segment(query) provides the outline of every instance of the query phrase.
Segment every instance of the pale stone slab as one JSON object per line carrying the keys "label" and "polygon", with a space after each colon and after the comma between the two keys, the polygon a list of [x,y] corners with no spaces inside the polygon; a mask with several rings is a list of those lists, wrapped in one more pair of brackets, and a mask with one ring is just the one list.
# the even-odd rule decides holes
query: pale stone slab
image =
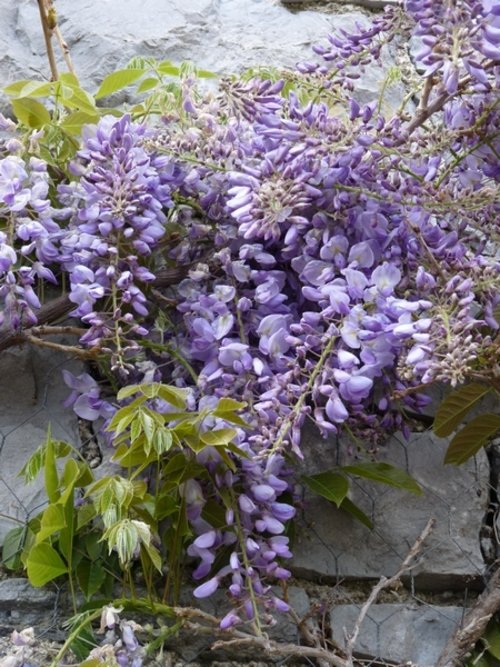
{"label": "pale stone slab", "polygon": [[[436,527],[426,542],[419,562],[413,571],[416,585],[438,589],[461,587],[468,583],[479,582],[484,569],[479,540],[480,527],[489,502],[489,467],[485,453],[481,450],[475,458],[460,467],[442,465],[447,442],[427,432],[413,434],[407,444],[401,436],[394,436],[382,449],[378,458],[404,469],[420,484],[424,492],[420,497],[402,490],[353,478],[350,497],[374,521],[372,531],[327,501],[309,494],[306,498],[302,521],[294,548],[293,568],[299,574],[316,579],[336,580],[340,577],[357,578],[377,578],[395,573],[415,540],[431,517],[436,518]],[[307,459],[315,465],[314,473],[333,468],[336,463],[336,451],[333,443],[316,439],[309,441],[304,447]],[[314,448],[312,455],[309,446]]]}
{"label": "pale stone slab", "polygon": [[[414,664],[420,667],[433,667],[449,638],[459,625],[464,613],[462,608],[454,606],[409,606],[401,604],[376,604],[370,608],[362,626],[355,649],[358,653],[394,663]],[[351,633],[360,612],[360,605],[338,605],[332,611],[330,617],[333,638],[340,646],[344,645],[344,632]]]}
{"label": "pale stone slab", "polygon": [[23,522],[43,507],[45,496],[43,489],[43,480],[39,478],[27,486],[17,474],[37,447],[46,440],[49,427],[54,438],[67,441],[74,445],[78,445],[77,418],[70,408],[64,408],[63,403],[71,391],[62,381],[61,368],[66,368],[78,374],[83,370],[81,364],[67,359],[60,353],[49,350],[34,350],[26,347],[21,349],[11,349],[1,352],[0,360],[0,466],[0,545],[8,531],[19,522]]}
{"label": "pale stone slab", "polygon": [[[221,74],[235,73],[256,66],[293,66],[298,62],[313,59],[312,45],[324,41],[329,33],[342,29],[353,30],[356,22],[368,23],[367,13],[331,2],[324,11],[307,10],[294,12],[276,0],[152,0],[142,4],[132,0],[123,0],[119,6],[112,0],[79,0],[58,0],[56,6],[61,30],[70,50],[76,71],[83,86],[94,92],[105,75],[120,67],[124,67],[134,56],[150,56],[159,60],[169,59],[177,63],[188,60],[200,67]],[[2,19],[2,30],[0,34],[0,81],[3,86],[24,78],[48,79],[49,71],[37,5],[30,0],[0,0],[0,15]],[[387,73],[387,67],[374,66],[368,68],[361,80],[357,81],[355,95],[364,101],[376,99]],[[401,100],[403,89],[396,87],[388,93]],[[66,69],[56,49],[61,71]],[[127,101],[126,95],[117,95],[116,100]],[[5,98],[0,103],[0,108],[6,109]],[[396,106],[398,102],[388,99],[390,106]]]}

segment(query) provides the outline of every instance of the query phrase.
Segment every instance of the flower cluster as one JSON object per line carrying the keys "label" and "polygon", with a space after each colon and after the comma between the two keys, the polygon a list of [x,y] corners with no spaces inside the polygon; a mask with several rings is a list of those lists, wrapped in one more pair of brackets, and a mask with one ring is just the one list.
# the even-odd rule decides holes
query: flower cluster
{"label": "flower cluster", "polygon": [[[286,609],[269,584],[290,577],[282,561],[291,557],[285,524],[294,517],[295,483],[289,459],[308,457],[301,445],[302,426],[309,420],[326,436],[347,432],[375,449],[393,429],[407,431],[406,412],[417,413],[429,399],[417,390],[420,385],[442,380],[453,385],[482,374],[478,360],[491,358],[498,329],[498,264],[487,249],[500,213],[495,191],[499,177],[498,103],[493,92],[499,74],[498,9],[492,1],[407,0],[406,14],[393,8],[371,26],[329,37],[329,45],[315,48],[321,62],[301,64],[290,78],[298,89],[284,94],[284,82],[258,79],[223,82],[220,91],[195,94],[185,82],[181,112],[164,118],[160,127],[150,128],[127,117],[106,117],[83,134],[82,147],[71,166],[74,181],[59,186],[60,218],[72,214],[62,231],[47,198],[47,169],[39,160],[10,155],[1,160],[0,200],[7,230],[0,233],[1,294],[12,327],[32,325],[38,301],[33,289],[34,277],[51,280],[50,264],[69,274],[72,314],[89,328],[80,341],[111,357],[111,367],[119,381],[162,381],[190,388],[190,408],[201,411],[227,396],[247,403],[246,429],[238,428],[231,454],[235,468],[230,470],[216,447],[206,447],[196,458],[207,474],[180,484],[193,537],[186,553],[195,560],[196,597],[210,596],[226,581],[234,603],[221,627],[254,619],[259,600],[267,611]],[[374,103],[361,105],[352,92],[359,69],[379,58],[398,28],[422,40],[423,48],[414,58],[425,69],[419,106],[412,118],[404,110],[386,118]],[[65,375],[73,392],[68,401],[84,419],[108,418],[113,408],[103,401],[92,377]],[[180,270],[185,279],[167,289],[158,289],[157,275],[171,266]],[[225,512],[224,525],[214,524],[204,510],[209,500]],[[220,418],[203,426],[208,430],[230,426]],[[335,91],[336,108],[329,107],[323,92]],[[30,266],[20,266],[18,257],[30,257]]]}
{"label": "flower cluster", "polygon": [[12,138],[6,144],[7,155],[0,158],[0,218],[5,219],[5,225],[0,234],[0,297],[3,307],[0,312],[0,326],[15,330],[34,325],[37,321],[36,312],[41,306],[35,288],[38,280],[54,284],[58,282],[51,267],[59,260],[59,244],[62,233],[59,221],[67,216],[67,210],[53,208],[49,198],[49,175],[46,163],[34,155],[25,161],[19,154],[23,144]]}
{"label": "flower cluster", "polygon": [[165,232],[166,215],[164,211],[172,205],[171,193],[178,183],[180,170],[165,157],[147,154],[142,145],[146,131],[144,125],[134,125],[127,115],[118,121],[111,116],[103,119],[97,128],[89,128],[83,138],[83,146],[71,168],[80,179],[69,186],[60,186],[61,199],[76,209],[63,238],[61,263],[70,276],[71,288],[69,298],[77,306],[71,313],[90,326],[81,342],[106,348],[113,341],[112,368],[127,372],[126,353],[134,350],[132,336],[147,335],[147,330],[136,321],[135,316],[147,317],[148,313],[143,285],[151,283],[155,277],[146,263]]}

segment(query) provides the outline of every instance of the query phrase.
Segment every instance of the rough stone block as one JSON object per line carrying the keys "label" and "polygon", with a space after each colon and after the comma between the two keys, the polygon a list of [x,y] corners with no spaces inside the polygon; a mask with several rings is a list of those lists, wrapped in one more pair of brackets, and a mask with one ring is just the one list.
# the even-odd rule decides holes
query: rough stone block
{"label": "rough stone block", "polygon": [[3,351],[0,358],[0,393],[2,397],[0,409],[0,505],[3,516],[0,516],[0,545],[9,530],[19,521],[23,522],[44,505],[45,499],[42,479],[37,479],[28,486],[18,477],[18,473],[36,448],[46,440],[49,424],[53,437],[77,444],[77,420],[71,409],[65,408],[62,404],[69,394],[69,390],[62,380],[61,371],[63,367],[77,373],[82,372],[81,364],[67,359],[62,353],[49,350],[35,350],[26,348]]}
{"label": "rough stone block", "polygon": [[[356,21],[366,23],[368,19],[363,12],[328,4],[323,11],[306,10],[295,13],[277,2],[265,0],[176,0],[166,3],[162,0],[149,0],[145,11],[133,0],[122,1],[118,12],[113,2],[96,3],[92,0],[58,0],[57,9],[60,28],[69,47],[76,70],[83,86],[94,92],[104,76],[119,67],[124,67],[134,56],[147,56],[179,62],[190,60],[198,66],[222,74],[238,72],[254,66],[290,66],[313,57],[311,46],[325,39],[328,34],[339,29],[354,30]],[[43,37],[36,4],[28,0],[0,0],[0,15],[3,19],[0,40],[0,71],[0,79],[5,85],[24,78],[40,78],[40,73],[49,73]],[[364,101],[376,99],[390,63],[386,62],[383,67],[370,67],[357,83],[355,95]],[[384,101],[394,108],[404,95],[402,86],[392,86]],[[117,95],[116,100],[127,101],[127,95]],[[0,108],[6,109],[5,97],[0,103]]]}
{"label": "rough stone block", "polygon": [[[433,667],[437,660],[447,641],[459,624],[463,615],[463,609],[455,606],[408,606],[401,604],[376,604],[371,607],[361,627],[361,631],[354,649],[360,654],[399,664],[411,662],[421,667]],[[361,606],[350,604],[337,606],[332,610],[330,619],[333,638],[340,646],[344,645],[344,632],[351,633],[360,612]]]}
{"label": "rough stone block", "polygon": [[[368,529],[348,514],[321,498],[308,494],[294,549],[293,569],[300,575],[316,579],[336,580],[340,577],[357,578],[377,578],[395,573],[430,517],[436,518],[436,527],[426,542],[418,564],[413,570],[414,584],[424,588],[441,589],[459,587],[480,580],[484,567],[479,541],[479,531],[489,502],[489,467],[485,453],[481,450],[476,457],[460,467],[442,465],[447,442],[428,433],[415,433],[407,443],[399,436],[392,437],[384,447],[379,458],[406,470],[423,488],[423,496],[417,496],[402,490],[353,477],[350,497],[373,521],[373,530]],[[337,464],[335,445],[311,437],[304,447],[309,460],[314,462],[315,472],[332,468]]]}

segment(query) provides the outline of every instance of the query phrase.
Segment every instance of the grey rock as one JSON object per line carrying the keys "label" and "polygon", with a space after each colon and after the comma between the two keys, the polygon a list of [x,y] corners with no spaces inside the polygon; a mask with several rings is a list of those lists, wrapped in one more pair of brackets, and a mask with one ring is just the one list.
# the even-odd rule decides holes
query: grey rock
{"label": "grey rock", "polygon": [[[366,23],[368,18],[364,12],[333,3],[324,6],[324,11],[308,10],[293,12],[275,0],[176,0],[166,3],[162,0],[153,0],[140,4],[133,0],[124,0],[117,11],[116,3],[106,0],[96,3],[91,0],[85,0],[75,3],[70,0],[59,0],[56,4],[61,31],[69,46],[74,65],[83,86],[95,91],[102,78],[116,68],[125,66],[133,56],[152,56],[157,59],[169,59],[175,62],[190,60],[198,66],[220,74],[238,72],[254,66],[292,66],[313,56],[311,45],[323,40],[332,31],[354,28],[356,21]],[[25,78],[48,79],[49,71],[37,5],[29,0],[12,3],[8,0],[0,0],[0,15],[3,19],[0,40],[0,71],[0,81],[6,84]],[[390,62],[388,59],[382,68],[375,66],[369,69],[357,84],[356,95],[363,101],[376,98]],[[390,93],[389,105],[396,106],[403,92],[395,87]],[[61,71],[66,70],[56,43],[56,52]]]}
{"label": "grey rock", "polygon": [[[360,654],[396,663],[413,663],[423,667],[433,667],[446,643],[462,619],[463,609],[453,606],[409,606],[401,604],[377,604],[370,607],[361,629],[354,651]],[[332,610],[330,618],[333,638],[340,646],[344,645],[345,632],[351,633],[360,612],[360,605],[338,605]]]}
{"label": "grey rock", "polygon": [[29,609],[33,607],[46,608],[53,606],[56,599],[56,594],[52,591],[45,588],[35,588],[29,584],[28,580],[20,578],[10,578],[0,581],[0,611],[7,611],[11,610],[14,603],[19,610]]}
{"label": "grey rock", "polygon": [[2,352],[0,359],[0,392],[2,399],[0,410],[0,505],[2,512],[0,519],[0,545],[9,530],[43,507],[45,496],[41,477],[27,486],[17,475],[30,456],[46,440],[49,424],[53,438],[78,444],[77,420],[71,409],[65,408],[62,404],[69,394],[69,390],[62,380],[61,371],[66,368],[76,373],[82,372],[82,365],[68,359],[61,353],[45,349],[33,349],[27,347],[20,349],[10,349]]}
{"label": "grey rock", "polygon": [[[431,517],[436,518],[436,527],[424,546],[423,552],[412,574],[414,584],[423,588],[443,589],[461,587],[466,583],[480,583],[484,567],[479,542],[480,527],[488,505],[489,495],[489,466],[484,451],[480,451],[474,459],[459,467],[443,466],[443,458],[448,442],[426,433],[412,435],[408,443],[398,436],[389,439],[379,458],[407,471],[422,487],[423,495],[417,496],[402,490],[353,478],[350,497],[372,520],[374,528],[370,530],[343,511],[321,498],[310,496],[306,497],[304,517],[298,530],[292,565],[297,574],[311,578],[335,581],[340,577],[357,578],[377,578],[395,573],[415,540]],[[311,439],[304,449],[309,459],[315,461],[316,471],[330,469],[340,463],[338,450],[328,442]]]}
{"label": "grey rock", "polygon": [[35,625],[39,631],[52,630],[57,623],[57,613],[56,609],[57,597],[53,590],[32,587],[25,578],[11,578],[0,581],[0,626],[3,634],[15,629],[20,630]]}

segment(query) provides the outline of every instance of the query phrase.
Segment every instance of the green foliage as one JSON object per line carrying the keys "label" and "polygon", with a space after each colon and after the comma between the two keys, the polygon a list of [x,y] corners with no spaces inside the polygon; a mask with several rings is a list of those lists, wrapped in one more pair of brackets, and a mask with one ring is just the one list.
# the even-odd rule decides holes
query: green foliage
{"label": "green foliage", "polygon": [[[213,73],[195,68],[190,62],[175,66],[169,60],[157,61],[153,58],[135,57],[125,69],[117,70],[106,76],[93,95],[81,87],[76,76],[71,73],[62,73],[57,81],[45,82],[34,80],[20,80],[4,88],[4,92],[10,97],[12,109],[19,123],[29,131],[43,129],[43,136],[39,138],[40,156],[49,164],[65,170],[68,162],[78,148],[78,139],[84,125],[96,123],[101,116],[108,114],[120,116],[128,110],[136,118],[164,113],[175,108],[181,110],[181,90],[179,82],[184,78],[194,76],[201,78],[215,77]],[[137,102],[128,109],[119,109],[101,106],[100,101],[125,89],[131,89],[131,95]]]}
{"label": "green foliage", "polygon": [[422,494],[422,490],[415,480],[402,470],[387,463],[373,462],[364,462],[355,465],[340,467],[310,476],[302,476],[302,481],[311,491],[333,503],[339,508],[349,513],[366,526],[371,528],[372,524],[370,520],[357,505],[348,498],[349,484],[349,475],[353,475],[408,491],[418,495]]}
{"label": "green foliage", "polygon": [[[237,432],[232,426],[206,430],[204,420],[222,419],[229,424],[245,425],[237,411],[245,407],[245,403],[224,398],[213,409],[195,413],[187,409],[187,394],[185,390],[157,383],[127,386],[119,392],[118,399],[126,403],[115,414],[108,427],[113,436],[114,451],[113,459],[118,465],[117,474],[95,479],[89,467],[68,444],[52,439],[50,429],[45,443],[37,449],[20,472],[28,482],[43,474],[48,504],[26,527],[16,527],[7,535],[3,552],[3,563],[12,570],[24,566],[33,586],[42,586],[61,577],[67,577],[74,600],[77,586],[88,601],[98,594],[110,598],[114,583],[120,576],[134,598],[131,572],[135,563],[140,563],[151,601],[159,599],[154,577],[168,570],[165,592],[177,597],[186,538],[190,536],[182,487],[189,479],[206,480],[209,472],[195,460],[198,454],[208,448],[212,451],[220,472],[235,468],[231,454],[240,451],[234,441]],[[225,522],[225,510],[231,499],[215,496],[208,498],[205,511]],[[155,398],[171,405],[172,412],[160,413],[154,409]]]}
{"label": "green foliage", "polygon": [[500,415],[489,413],[485,413],[474,418],[456,434],[450,443],[445,456],[444,462],[451,464],[460,465],[476,454],[480,448],[486,445],[496,434],[500,429]]}
{"label": "green foliage", "polygon": [[433,429],[434,433],[439,437],[444,437],[450,435],[462,422],[467,413],[485,396],[491,391],[491,388],[481,384],[475,383],[470,383],[462,386],[456,390],[452,391],[445,400],[443,400],[438,409],[434,420]]}
{"label": "green foliage", "polygon": [[[492,387],[477,383],[471,383],[462,386],[450,393],[439,406],[434,420],[433,431],[437,436],[442,437],[448,436],[460,426],[472,408],[478,406],[483,399],[494,391]],[[452,439],[445,454],[444,463],[459,465],[463,463],[473,456],[495,436],[500,429],[500,415],[489,413],[482,413],[469,421]]]}

